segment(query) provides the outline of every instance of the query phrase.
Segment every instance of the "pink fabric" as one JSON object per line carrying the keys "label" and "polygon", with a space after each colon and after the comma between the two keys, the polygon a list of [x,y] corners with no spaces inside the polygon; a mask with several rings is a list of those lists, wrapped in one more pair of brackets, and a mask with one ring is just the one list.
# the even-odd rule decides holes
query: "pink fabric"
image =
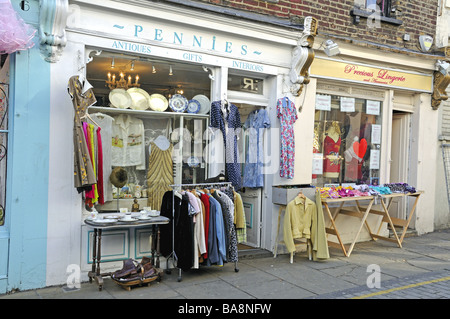
{"label": "pink fabric", "polygon": [[97,186],[99,198],[98,200],[99,204],[103,205],[104,203],[104,196],[103,175],[103,156],[102,147],[101,132],[100,134],[101,129],[102,128],[98,127],[96,133],[97,131],[97,149],[98,155],[97,153],[98,158],[97,161],[98,181]]}
{"label": "pink fabric", "polygon": [[13,8],[9,0],[0,0],[0,54],[13,53],[20,50],[26,50],[34,46],[34,44],[32,40],[36,32],[34,28],[24,22]]}

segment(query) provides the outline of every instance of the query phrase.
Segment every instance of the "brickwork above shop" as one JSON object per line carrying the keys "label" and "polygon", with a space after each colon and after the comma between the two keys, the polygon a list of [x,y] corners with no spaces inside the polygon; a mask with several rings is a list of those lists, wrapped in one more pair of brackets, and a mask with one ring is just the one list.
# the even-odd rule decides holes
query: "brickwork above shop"
{"label": "brickwork above shop", "polygon": [[[348,0],[342,1],[320,0],[289,0],[198,0],[197,3],[202,2],[224,7],[237,9],[276,17],[288,20],[292,23],[302,23],[304,17],[311,16],[319,19],[319,34],[342,37],[356,44],[364,46],[371,46],[370,42],[383,45],[395,51],[395,48],[419,51],[419,44],[418,39],[420,35],[429,35],[434,37],[435,33],[438,5],[437,1],[431,0],[391,0],[393,10],[389,18],[381,18],[380,27],[369,26],[374,21],[364,9],[365,0]],[[410,41],[404,41],[404,34],[409,34]]]}

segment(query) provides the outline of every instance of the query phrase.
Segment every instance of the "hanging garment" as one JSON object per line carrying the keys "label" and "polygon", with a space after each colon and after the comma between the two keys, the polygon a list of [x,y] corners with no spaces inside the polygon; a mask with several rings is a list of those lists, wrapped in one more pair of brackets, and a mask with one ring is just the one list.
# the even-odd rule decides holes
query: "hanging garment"
{"label": "hanging garment", "polygon": [[234,223],[236,227],[236,231],[237,241],[238,243],[247,242],[246,224],[244,208],[242,198],[240,194],[236,192],[234,192]]}
{"label": "hanging garment", "polygon": [[112,126],[112,166],[136,166],[136,169],[141,170],[145,169],[145,154],[144,131],[144,125],[142,120],[128,115],[121,115],[114,117],[114,122]]}
{"label": "hanging garment", "polygon": [[220,203],[212,196],[210,194],[209,198],[210,204],[210,219],[208,239],[208,248],[209,246],[208,257],[205,263],[209,266],[214,264],[219,265],[223,265],[227,261],[226,256],[227,253],[225,231],[224,226],[223,215]]}
{"label": "hanging garment", "polygon": [[96,131],[97,135],[97,159],[98,165],[97,163],[98,171],[98,177],[97,188],[99,199],[98,197],[98,202],[101,206],[105,203],[104,192],[104,181],[103,154],[103,149],[101,135],[101,129],[99,126]]}
{"label": "hanging garment", "polygon": [[216,190],[213,194],[214,198],[220,203],[222,210],[223,218],[224,222],[225,236],[227,251],[226,260],[229,262],[238,262],[237,240],[235,228],[234,223],[234,205],[231,199],[223,192]]}
{"label": "hanging garment", "polygon": [[204,231],[205,237],[205,248],[206,252],[202,255],[205,260],[208,256],[208,239],[209,229],[210,209],[209,197],[207,194],[203,193],[204,194],[201,194],[200,198],[205,208],[205,216],[204,221],[205,227]]}
{"label": "hanging garment", "polygon": [[280,177],[285,177],[289,179],[293,179],[294,175],[295,149],[295,143],[294,130],[293,125],[298,118],[296,109],[295,104],[286,97],[277,100],[277,116],[280,120],[281,131],[280,138],[281,136],[280,151]]}
{"label": "hanging garment", "polygon": [[[173,191],[168,191],[163,196],[160,215],[169,218],[169,224],[160,225],[160,251],[163,256],[167,257],[174,251],[178,259],[177,262],[177,267],[185,271],[187,271],[191,269],[193,265],[194,237],[194,228],[192,215],[189,212],[189,198],[187,194],[182,195],[182,198],[173,195]],[[174,206],[172,206],[172,199],[174,202]],[[172,247],[172,240],[174,240],[174,244]]]}
{"label": "hanging garment", "polygon": [[306,197],[304,198],[297,197],[287,204],[283,224],[283,231],[284,241],[289,253],[295,252],[295,239],[303,238],[311,240],[313,255],[313,260],[329,258],[329,254],[322,208],[320,193],[316,191],[316,202],[313,201]]}
{"label": "hanging garment", "polygon": [[88,107],[96,103],[96,99],[91,87],[85,91],[77,76],[73,76],[69,79],[68,86],[68,92],[72,99],[73,105],[75,111],[74,116],[73,138],[74,142],[74,185],[80,193],[86,189],[91,189],[91,186],[97,182],[93,169],[92,163],[90,159],[89,152],[83,130],[81,117],[84,116]]}
{"label": "hanging garment", "polygon": [[[109,177],[110,177],[112,170],[111,156],[112,147],[112,143],[109,142],[112,140],[112,124],[114,120],[111,116],[105,114],[99,113],[95,113],[90,115],[93,120],[101,127],[101,131],[100,136],[102,143],[102,148],[103,166],[103,194],[105,202],[113,200],[112,185]],[[98,187],[100,188],[100,182],[102,181],[98,180]],[[98,162],[100,165],[100,158]],[[100,173],[98,177],[100,179]]]}
{"label": "hanging garment", "polygon": [[147,193],[148,195],[147,204],[153,209],[159,210],[161,206],[162,200],[165,192],[171,189],[169,185],[173,184],[173,176],[172,153],[173,146],[171,143],[166,150],[160,149],[155,143],[151,142],[150,149],[149,164],[147,174]]}
{"label": "hanging garment", "polygon": [[223,140],[225,148],[225,166],[226,170],[225,172],[227,181],[231,182],[235,189],[238,190],[241,188],[241,170],[239,162],[239,155],[237,143],[237,138],[240,133],[241,127],[240,113],[235,105],[224,101],[215,101],[211,103],[210,118],[210,127],[218,129],[222,132]]}
{"label": "hanging garment", "polygon": [[249,138],[248,143],[248,147],[246,153],[246,160],[244,168],[243,187],[249,187],[256,188],[264,186],[263,165],[263,138],[264,128],[270,127],[270,122],[267,111],[264,109],[259,110],[254,110],[249,114],[244,126],[244,127],[248,133]]}
{"label": "hanging garment", "polygon": [[323,166],[324,177],[331,178],[335,178],[339,177],[340,171],[340,162],[339,155],[341,143],[341,139],[340,137],[336,140],[335,140],[329,136],[326,136],[323,143],[324,151],[324,168]]}

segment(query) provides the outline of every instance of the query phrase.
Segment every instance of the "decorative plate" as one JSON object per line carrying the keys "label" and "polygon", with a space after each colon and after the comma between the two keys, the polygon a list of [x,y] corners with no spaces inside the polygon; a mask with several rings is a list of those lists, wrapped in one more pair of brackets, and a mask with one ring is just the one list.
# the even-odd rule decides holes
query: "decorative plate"
{"label": "decorative plate", "polygon": [[115,219],[95,219],[91,221],[93,221],[93,222],[102,224],[103,223],[113,223],[118,221]]}
{"label": "decorative plate", "polygon": [[132,101],[131,97],[127,91],[123,89],[112,89],[109,94],[109,98],[110,102],[113,107],[118,108],[125,109],[131,107],[132,103]]}
{"label": "decorative plate", "polygon": [[191,113],[195,114],[199,112],[201,107],[200,103],[196,100],[192,99],[193,100],[189,100],[186,111],[188,112],[186,113]]}
{"label": "decorative plate", "polygon": [[193,100],[197,100],[200,104],[200,109],[198,113],[201,114],[206,114],[210,111],[211,103],[209,99],[209,98],[204,95],[197,95],[193,97]]}
{"label": "decorative plate", "polygon": [[149,101],[150,97],[147,92],[142,89],[138,88],[131,88],[126,91],[130,94],[132,101],[132,103],[131,108],[135,110],[145,110],[149,108]]}
{"label": "decorative plate", "polygon": [[150,109],[152,109],[154,111],[158,111],[163,112],[168,108],[169,104],[167,99],[163,95],[155,93],[156,94],[152,94],[149,99]]}
{"label": "decorative plate", "polygon": [[170,99],[169,101],[169,105],[171,109],[175,112],[184,112],[186,109],[188,104],[188,100],[182,95],[178,94],[174,94]]}

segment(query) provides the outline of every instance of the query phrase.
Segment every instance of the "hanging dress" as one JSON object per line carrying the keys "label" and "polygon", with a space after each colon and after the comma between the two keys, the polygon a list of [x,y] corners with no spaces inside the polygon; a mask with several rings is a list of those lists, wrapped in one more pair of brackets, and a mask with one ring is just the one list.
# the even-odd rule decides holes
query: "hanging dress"
{"label": "hanging dress", "polygon": [[253,110],[249,115],[244,125],[244,127],[249,133],[248,147],[246,156],[246,160],[244,168],[243,187],[247,187],[256,188],[264,186],[263,165],[263,129],[270,127],[270,121],[266,109],[262,109],[260,110]]}
{"label": "hanging dress", "polygon": [[293,125],[298,118],[296,109],[294,103],[286,97],[277,100],[277,116],[280,120],[281,130],[280,139],[280,177],[285,177],[289,179],[293,179],[294,175],[295,146],[295,141]]}
{"label": "hanging dress", "polygon": [[[241,126],[240,114],[237,107],[233,104],[221,101],[215,101],[211,103],[210,118],[210,127],[218,129],[222,132],[225,147],[226,179],[234,185],[235,190],[239,190],[241,187],[241,169],[238,161],[239,157],[237,142],[237,136],[240,134]],[[222,105],[226,107],[225,115],[222,109]]]}
{"label": "hanging dress", "polygon": [[169,185],[173,184],[173,169],[172,154],[173,146],[171,143],[168,148],[164,150],[160,148],[154,142],[150,142],[150,149],[149,164],[147,174],[147,188],[148,197],[147,204],[153,209],[160,210],[163,197],[165,192],[171,190]]}
{"label": "hanging dress", "polygon": [[73,105],[75,111],[74,116],[73,138],[74,142],[74,185],[80,193],[85,190],[90,190],[97,181],[94,173],[93,166],[90,158],[89,151],[83,129],[81,117],[84,116],[88,107],[96,103],[96,99],[92,89],[90,88],[84,92],[83,87],[79,80],[78,76],[73,76],[69,79],[68,86],[68,92],[72,99]]}

